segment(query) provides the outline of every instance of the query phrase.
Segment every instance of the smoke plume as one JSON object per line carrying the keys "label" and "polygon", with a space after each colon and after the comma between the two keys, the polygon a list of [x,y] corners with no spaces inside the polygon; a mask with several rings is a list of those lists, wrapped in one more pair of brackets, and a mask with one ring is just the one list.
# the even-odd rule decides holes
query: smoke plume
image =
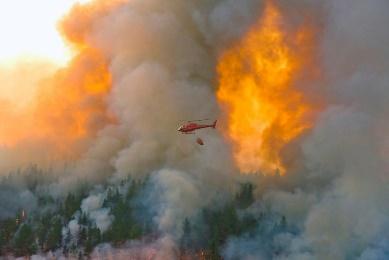
{"label": "smoke plume", "polygon": [[[270,209],[276,217],[266,217],[268,227],[272,226],[277,216],[285,216],[291,229],[274,234],[256,226],[254,234],[229,237],[221,250],[225,259],[384,259],[389,257],[388,155],[389,147],[388,131],[389,37],[389,4],[386,0],[270,1],[242,0],[188,1],[136,0],[107,2],[103,0],[96,0],[87,4],[75,6],[60,24],[66,40],[79,52],[66,67],[50,73],[41,83],[32,101],[14,113],[6,103],[0,106],[0,117],[8,122],[9,127],[0,127],[0,137],[5,143],[0,149],[0,160],[8,169],[30,162],[50,164],[54,159],[48,155],[56,154],[61,162],[72,162],[65,170],[58,170],[57,181],[48,187],[39,187],[60,197],[81,180],[99,188],[103,184],[115,185],[128,178],[137,180],[149,178],[145,189],[139,196],[139,203],[145,210],[139,213],[152,224],[156,238],[151,241],[130,241],[117,250],[107,243],[96,247],[91,257],[126,259],[130,255],[140,258],[167,259],[179,258],[178,241],[183,232],[182,224],[185,219],[196,219],[204,207],[220,207],[233,196],[241,180],[254,182],[257,186],[255,202],[248,210],[258,216],[263,209]],[[18,185],[17,191],[0,190],[0,217],[9,216],[19,208],[34,207],[36,200],[25,186]],[[91,194],[82,201],[81,212],[88,213],[99,229],[104,231],[111,225],[112,217],[102,205],[105,193]],[[208,129],[200,133],[205,145],[197,146],[195,136],[178,134],[176,129],[182,120],[219,118],[221,122],[216,131]],[[251,105],[246,97],[260,96],[259,101],[251,111],[244,110],[236,117],[234,106],[219,95],[223,84],[231,84],[236,104]],[[270,2],[280,15],[270,29],[277,29],[277,35],[270,33],[271,40],[255,35],[268,29],[261,27]],[[255,146],[248,155],[255,169],[243,167],[236,158],[236,151],[247,145]],[[287,53],[292,69],[288,71],[286,80],[279,53],[272,48],[277,44],[281,46],[281,54]],[[281,69],[267,79],[266,60]],[[244,80],[252,81],[254,91],[243,94]],[[71,233],[77,233],[79,228],[77,221],[67,224]],[[238,56],[227,66],[225,59],[232,51]],[[256,118],[255,107],[262,105],[267,110]],[[11,198],[21,202],[15,203],[6,199],[11,192],[18,195]],[[253,45],[239,53],[240,47],[248,42]],[[228,78],[219,68],[228,66]],[[232,136],[232,123],[238,123]],[[258,60],[254,51],[261,52]]]}

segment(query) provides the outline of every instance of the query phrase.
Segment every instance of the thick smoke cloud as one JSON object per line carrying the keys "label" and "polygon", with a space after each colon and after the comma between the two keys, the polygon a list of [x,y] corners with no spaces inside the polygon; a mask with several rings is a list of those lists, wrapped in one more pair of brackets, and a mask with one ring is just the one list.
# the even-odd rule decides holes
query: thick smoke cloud
{"label": "thick smoke cloud", "polygon": [[[140,199],[148,207],[153,222],[162,236],[155,242],[131,242],[121,249],[113,249],[107,244],[95,249],[93,256],[124,259],[129,255],[152,256],[156,259],[173,259],[178,256],[176,240],[182,231],[181,223],[186,218],[195,216],[201,208],[211,203],[220,204],[233,193],[235,180],[241,177],[232,162],[230,146],[219,133],[205,131],[200,135],[206,143],[205,147],[197,147],[192,136],[179,136],[175,130],[182,119],[222,117],[215,96],[217,81],[215,71],[218,55],[231,44],[240,38],[262,13],[263,1],[190,1],[132,0],[107,9],[102,1],[75,8],[63,22],[63,31],[72,33],[70,38],[82,39],[87,45],[99,50],[107,61],[112,78],[112,86],[106,98],[107,109],[115,118],[114,123],[105,125],[68,176],[62,178],[53,190],[61,186],[65,190],[81,178],[96,184],[105,180],[115,183],[129,176],[136,179],[150,176],[150,186]],[[230,238],[224,248],[224,258],[229,259],[256,259],[272,257],[278,259],[384,259],[389,257],[388,156],[389,147],[387,115],[389,91],[388,84],[389,55],[388,46],[389,3],[384,0],[363,1],[339,0],[306,1],[276,1],[285,17],[284,30],[294,30],[303,23],[312,23],[315,27],[316,58],[321,71],[320,82],[306,82],[301,87],[310,99],[319,101],[322,106],[312,129],[291,144],[295,155],[296,166],[278,182],[269,177],[246,177],[258,181],[260,203],[276,212],[285,216],[291,225],[297,227],[297,232],[277,234],[269,243],[259,232],[253,237],[246,236]],[[91,214],[101,230],[110,224],[110,213],[101,208],[101,198],[91,196],[83,201],[82,210]],[[19,193],[24,204],[34,204],[28,193]],[[77,232],[77,223],[73,222],[68,224],[73,233]],[[273,256],[270,250],[282,247],[281,254]],[[0,191],[0,203],[4,201]],[[71,23],[73,18],[80,22]]]}
{"label": "thick smoke cloud", "polygon": [[[115,115],[117,123],[106,127],[98,136],[96,141],[79,165],[76,171],[93,179],[98,179],[100,174],[109,175],[114,174],[115,178],[124,178],[128,176],[139,178],[164,167],[190,173],[197,179],[208,180],[216,186],[222,187],[232,178],[228,177],[234,170],[226,143],[219,135],[207,131],[202,136],[207,144],[207,150],[203,151],[193,143],[193,137],[177,135],[176,128],[182,120],[194,118],[216,118],[219,113],[213,90],[215,54],[216,50],[207,44],[191,16],[205,10],[206,4],[172,4],[163,5],[154,1],[143,2],[132,1],[103,16],[93,17],[92,21],[81,23],[89,28],[79,28],[79,32],[86,30],[88,34],[83,36],[89,45],[103,51],[110,63],[110,69],[112,76],[112,89],[108,99],[109,110]],[[64,22],[65,31],[72,31],[73,24]],[[81,11],[76,8],[73,12],[77,15]]]}
{"label": "thick smoke cloud", "polygon": [[289,259],[342,259],[349,258],[372,259],[383,259],[388,257],[387,247],[388,209],[385,202],[389,196],[387,185],[387,159],[384,154],[387,149],[386,137],[382,134],[387,125],[385,117],[387,106],[383,101],[388,93],[388,79],[384,72],[388,67],[387,49],[385,45],[389,38],[388,32],[384,25],[389,21],[383,10],[389,10],[389,5],[383,1],[361,1],[353,2],[353,9],[349,8],[350,1],[329,1],[326,5],[323,29],[323,35],[319,35],[320,53],[326,84],[321,85],[325,89],[318,90],[318,94],[326,97],[328,104],[320,115],[316,125],[301,144],[303,154],[301,160],[304,166],[300,173],[303,177],[296,184],[296,190],[290,194],[280,191],[267,193],[270,205],[282,212],[291,219],[298,213],[297,224],[303,220],[302,234],[290,240],[288,244],[288,253],[281,257]]}

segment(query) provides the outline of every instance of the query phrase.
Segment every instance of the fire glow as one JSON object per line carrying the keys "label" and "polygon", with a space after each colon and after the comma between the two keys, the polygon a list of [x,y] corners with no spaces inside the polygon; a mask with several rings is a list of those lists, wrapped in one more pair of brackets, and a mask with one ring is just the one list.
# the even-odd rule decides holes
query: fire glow
{"label": "fire glow", "polygon": [[291,40],[297,47],[309,45],[309,31],[307,27],[292,35],[288,34],[281,29],[282,17],[280,12],[272,2],[268,0],[262,17],[247,33],[241,40],[222,54],[219,60],[217,69],[219,78],[219,87],[217,93],[217,98],[226,116],[227,124],[225,128],[225,134],[232,143],[235,161],[241,172],[249,173],[260,172],[264,174],[272,174],[276,172],[284,174],[286,169],[282,161],[281,153],[286,144],[301,134],[306,129],[311,125],[304,119],[306,114],[310,110],[310,106],[303,101],[303,94],[293,86],[297,73],[301,70],[306,58],[304,51],[297,52],[289,46]]}
{"label": "fire glow", "polygon": [[[20,69],[20,78],[17,87],[25,85],[34,90],[29,101],[21,107],[16,105],[23,96],[23,92],[16,100],[4,99],[0,106],[0,120],[8,123],[0,125],[0,146],[4,146],[9,148],[16,147],[24,142],[34,143],[43,142],[55,152],[55,158],[77,156],[78,147],[82,145],[108,122],[113,119],[108,115],[105,100],[111,87],[111,78],[106,59],[99,49],[87,42],[85,36],[92,25],[88,23],[89,16],[102,16],[120,4],[120,1],[113,1],[109,3],[102,3],[105,1],[96,1],[75,6],[63,19],[60,25],[60,31],[67,42],[74,50],[74,56],[64,67],[49,70],[36,82],[32,83],[30,74],[23,73],[29,69]],[[33,60],[23,65],[28,68],[40,65],[38,61]],[[75,18],[78,22],[76,27],[72,22]],[[83,24],[82,30],[79,24]]]}

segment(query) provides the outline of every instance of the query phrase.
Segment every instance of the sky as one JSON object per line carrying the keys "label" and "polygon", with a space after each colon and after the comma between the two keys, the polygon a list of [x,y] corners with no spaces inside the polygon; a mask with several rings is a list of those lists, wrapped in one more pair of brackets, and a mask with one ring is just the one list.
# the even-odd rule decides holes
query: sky
{"label": "sky", "polygon": [[0,46],[0,64],[8,63],[15,60],[37,58],[47,60],[59,64],[64,64],[69,60],[71,55],[70,51],[66,46],[57,29],[57,23],[66,12],[77,2],[87,2],[87,0],[28,0],[4,0],[0,2],[0,33],[1,37]]}

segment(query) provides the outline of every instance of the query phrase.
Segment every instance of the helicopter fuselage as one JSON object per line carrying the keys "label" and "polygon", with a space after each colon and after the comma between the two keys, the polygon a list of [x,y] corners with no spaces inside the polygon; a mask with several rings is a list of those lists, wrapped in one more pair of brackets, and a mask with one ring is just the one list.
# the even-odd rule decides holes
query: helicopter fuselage
{"label": "helicopter fuselage", "polygon": [[193,133],[195,131],[199,129],[208,128],[215,128],[216,126],[216,122],[218,121],[216,121],[212,124],[203,124],[191,123],[185,124],[179,127],[178,130],[179,132],[187,134]]}

